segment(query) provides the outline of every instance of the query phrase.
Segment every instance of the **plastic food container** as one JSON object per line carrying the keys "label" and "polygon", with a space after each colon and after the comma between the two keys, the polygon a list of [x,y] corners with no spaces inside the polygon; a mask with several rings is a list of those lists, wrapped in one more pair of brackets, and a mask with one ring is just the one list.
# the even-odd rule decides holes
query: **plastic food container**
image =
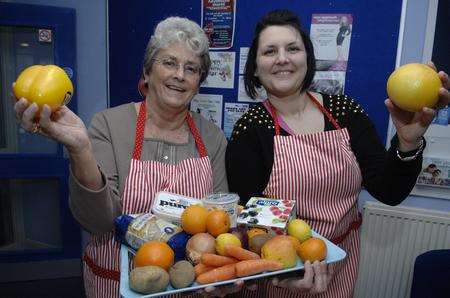
{"label": "plastic food container", "polygon": [[183,231],[180,227],[173,224],[152,214],[148,213],[135,216],[133,215],[121,215],[115,219],[115,235],[117,240],[137,250],[141,245],[148,241],[155,240],[167,242],[175,235]]}
{"label": "plastic food container", "polygon": [[295,201],[291,200],[283,200],[258,197],[252,197],[247,203],[246,205],[239,215],[237,222],[239,226],[243,225],[248,228],[261,228],[274,235],[281,235],[286,234],[287,223],[292,219],[296,217]]}
{"label": "plastic food container", "polygon": [[162,191],[156,194],[153,204],[152,209],[152,213],[159,217],[171,222],[177,225],[179,225],[181,221],[181,216],[184,210],[191,205],[202,205],[202,201],[198,199],[180,195]]}
{"label": "plastic food container", "polygon": [[231,228],[237,227],[237,216],[239,197],[236,193],[216,193],[210,195],[203,199],[203,205],[209,210],[213,210],[217,209],[226,211],[230,217],[230,224]]}

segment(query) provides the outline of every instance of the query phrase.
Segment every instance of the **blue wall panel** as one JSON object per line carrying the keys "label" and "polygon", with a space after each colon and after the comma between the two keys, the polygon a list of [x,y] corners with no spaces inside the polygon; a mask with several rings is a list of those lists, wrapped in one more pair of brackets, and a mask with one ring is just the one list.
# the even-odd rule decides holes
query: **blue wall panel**
{"label": "blue wall panel", "polygon": [[[395,67],[396,54],[402,2],[401,0],[385,1],[381,0],[375,1],[332,0],[300,1],[287,0],[267,1],[236,0],[236,21],[233,47],[229,51],[236,51],[235,80],[234,89],[201,88],[200,93],[222,94],[225,102],[237,102],[238,84],[239,48],[250,45],[256,23],[262,15],[273,9],[286,8],[297,12],[305,29],[309,31],[312,14],[323,13],[349,13],[353,15],[353,25],[348,66],[345,87],[345,93],[359,101],[374,122],[381,137],[385,140],[388,123],[388,113],[384,105],[386,94],[386,80]],[[110,102],[112,106],[139,99],[136,87],[142,68],[142,60],[146,44],[156,24],[165,17],[174,15],[187,17],[199,23],[201,19],[201,0],[180,0],[172,1],[155,0],[151,1],[109,1],[110,75]]]}

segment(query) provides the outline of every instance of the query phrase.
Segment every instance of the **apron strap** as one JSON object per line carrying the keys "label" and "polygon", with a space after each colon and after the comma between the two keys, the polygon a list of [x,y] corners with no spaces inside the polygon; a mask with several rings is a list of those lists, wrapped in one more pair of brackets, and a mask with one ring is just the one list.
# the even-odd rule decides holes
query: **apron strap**
{"label": "apron strap", "polygon": [[99,266],[89,257],[87,253],[85,253],[83,257],[83,259],[87,265],[95,275],[103,278],[112,280],[117,281],[121,280],[120,279],[120,272],[118,271],[107,269]]}
{"label": "apron strap", "polygon": [[267,100],[268,106],[270,110],[270,115],[271,113],[274,122],[275,130],[275,135],[280,135],[280,126],[279,124],[277,112],[275,108],[271,103],[269,100]]}
{"label": "apron strap", "polygon": [[360,212],[358,212],[358,216],[356,220],[352,221],[344,234],[341,235],[330,240],[336,245],[342,243],[353,230],[358,230],[359,228],[362,224],[362,216]]}
{"label": "apron strap", "polygon": [[[308,90],[307,92],[306,92],[308,96],[312,101],[319,109],[328,119],[333,125],[336,129],[341,129],[341,128],[337,122],[333,117],[323,106]],[[275,107],[271,104],[269,100],[267,101],[269,105],[268,105],[274,121],[275,129],[275,133],[276,135],[280,135],[280,126],[279,124],[277,112]]]}
{"label": "apron strap", "polygon": [[333,125],[336,129],[341,129],[341,128],[337,122],[329,112],[324,107],[308,90],[306,93],[310,98],[328,119]]}
{"label": "apron strap", "polygon": [[[133,152],[133,159],[140,160],[141,156],[145,128],[146,114],[146,101],[144,100],[140,103],[139,111],[136,125],[135,138],[135,144]],[[191,133],[194,138],[197,150],[198,150],[199,154],[202,158],[207,156],[207,151],[200,134],[194,122],[192,117],[188,111],[186,115],[186,120]]]}
{"label": "apron strap", "polygon": [[143,142],[145,128],[146,112],[146,102],[147,101],[143,100],[140,105],[138,116],[136,124],[135,139],[135,144],[132,158],[140,161]]}

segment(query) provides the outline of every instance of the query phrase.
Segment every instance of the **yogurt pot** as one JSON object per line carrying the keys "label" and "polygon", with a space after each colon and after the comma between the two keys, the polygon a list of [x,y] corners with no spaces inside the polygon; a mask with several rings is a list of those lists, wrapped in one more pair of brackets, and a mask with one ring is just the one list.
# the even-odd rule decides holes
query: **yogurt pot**
{"label": "yogurt pot", "polygon": [[164,219],[176,225],[181,225],[181,216],[184,210],[191,205],[202,205],[202,201],[198,199],[168,192],[161,191],[156,194],[153,204],[152,209],[152,213],[163,219]]}
{"label": "yogurt pot", "polygon": [[207,196],[202,200],[204,207],[210,210],[223,210],[229,214],[230,218],[230,227],[234,229],[237,225],[237,216],[239,197],[236,193],[216,193]]}

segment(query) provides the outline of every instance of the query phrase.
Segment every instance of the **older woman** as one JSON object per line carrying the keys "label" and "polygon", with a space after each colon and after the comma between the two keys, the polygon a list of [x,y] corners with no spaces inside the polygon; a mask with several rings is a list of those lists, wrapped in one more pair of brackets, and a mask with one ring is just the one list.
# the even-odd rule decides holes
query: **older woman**
{"label": "older woman", "polygon": [[[346,250],[349,255],[342,262],[328,266],[323,262],[306,263],[304,274],[281,280],[261,283],[258,292],[247,294],[256,297],[302,297],[323,292],[319,297],[351,297],[357,276],[359,243],[358,228],[361,222],[358,214],[357,199],[363,185],[373,196],[384,203],[392,205],[398,204],[406,198],[413,187],[421,169],[422,153],[425,144],[423,137],[435,114],[435,109],[426,108],[416,113],[402,111],[387,98],[386,104],[398,133],[387,152],[377,135],[374,126],[360,105],[354,100],[342,95],[333,96],[309,91],[315,70],[314,50],[311,41],[301,28],[298,17],[290,11],[281,10],[268,13],[257,25],[253,41],[249,50],[244,79],[247,93],[255,99],[257,87],[263,86],[269,95],[267,100],[250,108],[236,124],[227,148],[226,165],[230,190],[238,193],[244,204],[251,196],[266,196],[275,198],[296,200],[298,216],[308,221],[315,230]],[[448,105],[450,81],[444,72],[439,72],[444,87],[440,91],[439,106]]]}
{"label": "older woman", "polygon": [[21,99],[15,104],[16,113],[24,128],[31,132],[37,132],[61,142],[68,150],[71,163],[70,186],[70,207],[74,216],[83,227],[92,234],[83,256],[85,286],[87,297],[119,297],[119,245],[113,240],[113,220],[122,213],[129,214],[149,212],[156,192],[163,190],[201,199],[212,192],[222,192],[228,189],[224,166],[226,139],[219,128],[196,113],[189,113],[188,105],[198,90],[199,86],[208,75],[210,64],[208,41],[204,33],[196,23],[184,18],[170,17],[159,23],[147,46],[143,64],[143,71],[146,87],[146,99],[141,102],[130,103],[103,111],[95,115],[88,132],[80,119],[65,106],[52,116],[48,106],[43,107],[38,125],[33,121],[38,110],[36,104],[29,105],[25,99]]}

